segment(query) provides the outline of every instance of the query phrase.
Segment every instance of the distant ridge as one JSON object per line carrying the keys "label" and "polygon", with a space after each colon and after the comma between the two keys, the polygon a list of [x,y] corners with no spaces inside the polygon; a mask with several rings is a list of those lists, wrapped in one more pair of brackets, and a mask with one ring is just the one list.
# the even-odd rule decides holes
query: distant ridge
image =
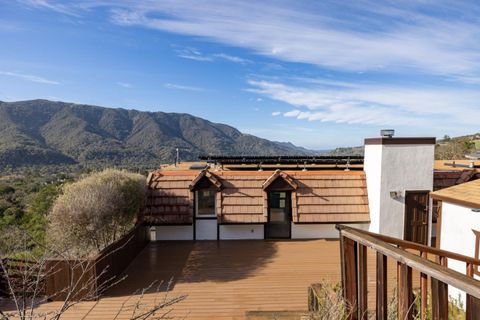
{"label": "distant ridge", "polygon": [[95,106],[45,100],[31,100],[14,102],[0,102],[0,170],[7,167],[12,168],[31,166],[82,164],[101,167],[110,166],[127,166],[156,168],[162,163],[174,162],[177,147],[182,160],[196,160],[199,154],[248,155],[313,155],[317,152],[296,146],[290,143],[269,141],[252,135],[244,134],[232,127],[224,124],[215,123],[188,114],[156,112],[144,112],[133,110],[107,108]]}

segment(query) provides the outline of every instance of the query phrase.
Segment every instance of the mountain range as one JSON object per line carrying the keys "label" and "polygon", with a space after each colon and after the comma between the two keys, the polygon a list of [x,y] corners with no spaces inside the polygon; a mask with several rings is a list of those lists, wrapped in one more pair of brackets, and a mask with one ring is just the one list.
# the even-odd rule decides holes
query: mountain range
{"label": "mountain range", "polygon": [[318,153],[286,142],[275,142],[244,133],[228,125],[213,122],[183,113],[147,112],[43,100],[31,100],[14,102],[0,102],[0,168],[17,168],[25,166],[62,165],[82,164],[100,166],[130,166],[156,168],[160,163],[173,163],[178,147],[181,160],[196,160],[199,155],[217,154],[226,155],[312,155]]}

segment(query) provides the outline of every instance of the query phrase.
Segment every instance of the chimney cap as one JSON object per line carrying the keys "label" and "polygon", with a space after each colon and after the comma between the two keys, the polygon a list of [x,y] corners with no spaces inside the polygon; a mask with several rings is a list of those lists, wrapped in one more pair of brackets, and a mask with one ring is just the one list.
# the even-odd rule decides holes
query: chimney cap
{"label": "chimney cap", "polygon": [[393,129],[382,129],[380,132],[381,137],[388,138],[392,138],[394,136],[395,132],[395,130]]}

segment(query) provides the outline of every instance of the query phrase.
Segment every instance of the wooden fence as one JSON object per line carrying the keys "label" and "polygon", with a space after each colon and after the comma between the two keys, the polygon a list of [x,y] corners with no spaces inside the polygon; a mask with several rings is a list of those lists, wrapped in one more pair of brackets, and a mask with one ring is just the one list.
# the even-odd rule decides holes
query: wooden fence
{"label": "wooden fence", "polygon": [[[45,291],[45,270],[44,266],[35,261],[24,259],[5,258],[1,260],[2,268],[0,268],[0,296],[7,297],[11,295],[12,289],[16,294],[24,296],[32,296]],[[4,268],[8,275],[8,281],[6,275],[2,272]]]}
{"label": "wooden fence", "polygon": [[[421,319],[427,319],[428,282],[430,277],[430,285],[432,319],[448,319],[449,308],[448,293],[448,285],[452,286],[466,292],[466,320],[480,319],[480,281],[473,279],[475,267],[480,265],[480,260],[450,252],[390,237],[372,233],[340,225],[336,225],[340,235],[341,264],[342,268],[342,283],[344,298],[354,309],[349,319],[353,320],[360,319],[367,319],[368,315],[367,298],[367,248],[373,249],[376,253],[376,319],[387,319],[387,257],[391,258],[397,262],[397,318],[404,320],[413,318],[415,312],[414,303],[414,295],[412,285],[412,269],[420,272],[420,307],[419,314]],[[448,258],[465,263],[466,274],[462,274],[451,269],[447,268]],[[431,261],[433,257],[436,262]]]}
{"label": "wooden fence", "polygon": [[68,300],[73,300],[96,299],[109,287],[119,280],[122,273],[141,250],[145,247],[148,242],[147,233],[147,228],[140,224],[126,235],[104,249],[97,255],[91,259],[75,260],[48,260],[46,268],[49,272],[46,278],[46,296],[51,300],[59,301]]}

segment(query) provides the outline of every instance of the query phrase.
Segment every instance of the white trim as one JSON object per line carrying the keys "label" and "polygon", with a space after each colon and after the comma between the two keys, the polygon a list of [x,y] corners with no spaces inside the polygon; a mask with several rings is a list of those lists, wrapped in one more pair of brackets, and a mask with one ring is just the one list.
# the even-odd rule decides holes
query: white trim
{"label": "white trim", "polygon": [[219,225],[219,239],[222,240],[264,240],[264,224],[246,224],[244,225],[238,224],[234,225]]}
{"label": "white trim", "polygon": [[167,240],[193,240],[193,225],[177,226],[171,226],[165,225],[167,226],[155,226],[150,229],[150,241]]}

